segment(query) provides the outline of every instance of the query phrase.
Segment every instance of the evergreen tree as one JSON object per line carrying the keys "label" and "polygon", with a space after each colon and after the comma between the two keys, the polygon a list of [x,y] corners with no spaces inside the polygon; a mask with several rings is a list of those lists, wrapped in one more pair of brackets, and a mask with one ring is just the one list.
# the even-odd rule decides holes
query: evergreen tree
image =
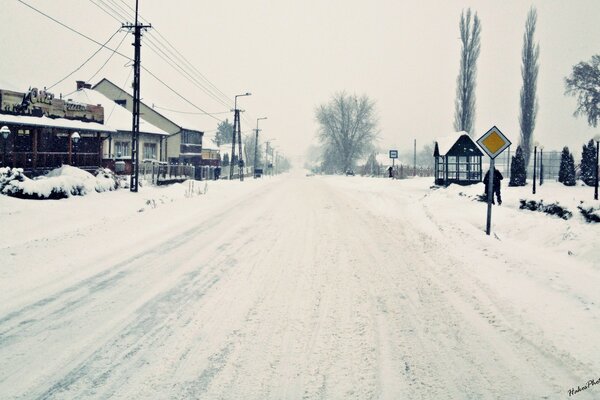
{"label": "evergreen tree", "polygon": [[213,140],[216,145],[220,146],[224,144],[228,144],[232,142],[233,130],[233,125],[226,119],[220,122],[217,127],[217,131],[214,139]]}
{"label": "evergreen tree", "polygon": [[526,172],[524,155],[521,146],[518,146],[516,150],[515,154],[512,158],[511,169],[511,174],[509,184],[509,186],[525,186],[526,182]]}
{"label": "evergreen tree", "polygon": [[582,160],[580,166],[580,178],[586,185],[591,186],[595,186],[595,171],[597,162],[596,157],[596,149],[593,140],[590,140],[587,145],[583,145],[582,154]]}
{"label": "evergreen tree", "polygon": [[573,156],[569,151],[568,147],[564,147],[561,156],[561,161],[560,165],[558,181],[562,183],[567,186],[574,186],[576,182],[575,175],[575,165]]}
{"label": "evergreen tree", "polygon": [[223,156],[222,165],[224,166],[228,166],[229,164],[229,154],[227,153],[226,152]]}
{"label": "evergreen tree", "polygon": [[481,24],[476,12],[472,20],[471,8],[461,14],[460,25],[460,31],[462,47],[461,49],[460,70],[457,79],[454,126],[456,131],[466,131],[472,137],[474,127],[475,115],[475,94],[477,67],[476,63],[480,52],[480,42]]}

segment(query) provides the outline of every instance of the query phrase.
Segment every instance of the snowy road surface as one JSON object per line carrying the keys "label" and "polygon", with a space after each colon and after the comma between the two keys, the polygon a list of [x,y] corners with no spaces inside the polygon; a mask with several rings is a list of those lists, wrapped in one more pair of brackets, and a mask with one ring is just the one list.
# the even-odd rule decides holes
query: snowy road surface
{"label": "snowy road surface", "polygon": [[[569,398],[568,391],[600,377],[600,314],[598,310],[600,274],[597,265],[548,249],[520,252],[519,242],[486,237],[480,226],[466,225],[454,211],[441,210],[427,184],[356,178],[294,177],[245,183],[240,195],[230,190],[217,201],[211,194],[164,204],[116,219],[98,218],[88,225],[75,224],[32,235],[30,240],[1,241],[2,266],[0,293],[0,399],[558,399]],[[600,399],[600,383],[571,397],[578,399]],[[500,208],[499,221],[518,213]],[[86,199],[68,199],[75,207]]]}

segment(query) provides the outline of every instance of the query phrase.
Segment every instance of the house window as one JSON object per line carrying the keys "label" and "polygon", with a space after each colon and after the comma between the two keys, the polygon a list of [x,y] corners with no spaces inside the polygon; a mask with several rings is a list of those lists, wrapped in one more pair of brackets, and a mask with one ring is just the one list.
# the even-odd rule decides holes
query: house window
{"label": "house window", "polygon": [[114,153],[117,158],[125,157],[129,157],[130,155],[130,142],[120,141],[115,141],[114,148]]}
{"label": "house window", "polygon": [[198,145],[202,144],[201,141],[201,136],[200,132],[188,131],[183,131],[182,134],[182,139],[181,143],[184,144],[194,144]]}
{"label": "house window", "polygon": [[144,143],[143,152],[143,158],[146,159],[156,159],[157,157],[157,147],[156,143]]}

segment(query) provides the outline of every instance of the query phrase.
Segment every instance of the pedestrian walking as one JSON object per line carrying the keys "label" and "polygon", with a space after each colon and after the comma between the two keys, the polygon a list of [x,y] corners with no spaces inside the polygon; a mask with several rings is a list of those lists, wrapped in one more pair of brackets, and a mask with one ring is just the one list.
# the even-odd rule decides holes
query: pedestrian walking
{"label": "pedestrian walking", "polygon": [[[498,205],[502,205],[501,192],[501,180],[503,180],[502,174],[494,167],[493,181],[493,185],[492,204],[495,204],[494,197],[494,193],[496,196],[498,201]],[[485,194],[487,197],[487,186],[488,186],[490,170],[488,170],[485,175],[483,181],[485,188]]]}

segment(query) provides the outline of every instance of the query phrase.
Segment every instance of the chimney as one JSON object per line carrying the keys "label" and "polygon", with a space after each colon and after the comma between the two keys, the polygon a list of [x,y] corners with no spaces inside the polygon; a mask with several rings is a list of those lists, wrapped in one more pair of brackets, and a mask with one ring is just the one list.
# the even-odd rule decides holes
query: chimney
{"label": "chimney", "polygon": [[77,90],[86,89],[91,89],[91,84],[89,84],[84,81],[79,80],[77,81],[76,82],[76,86]]}

